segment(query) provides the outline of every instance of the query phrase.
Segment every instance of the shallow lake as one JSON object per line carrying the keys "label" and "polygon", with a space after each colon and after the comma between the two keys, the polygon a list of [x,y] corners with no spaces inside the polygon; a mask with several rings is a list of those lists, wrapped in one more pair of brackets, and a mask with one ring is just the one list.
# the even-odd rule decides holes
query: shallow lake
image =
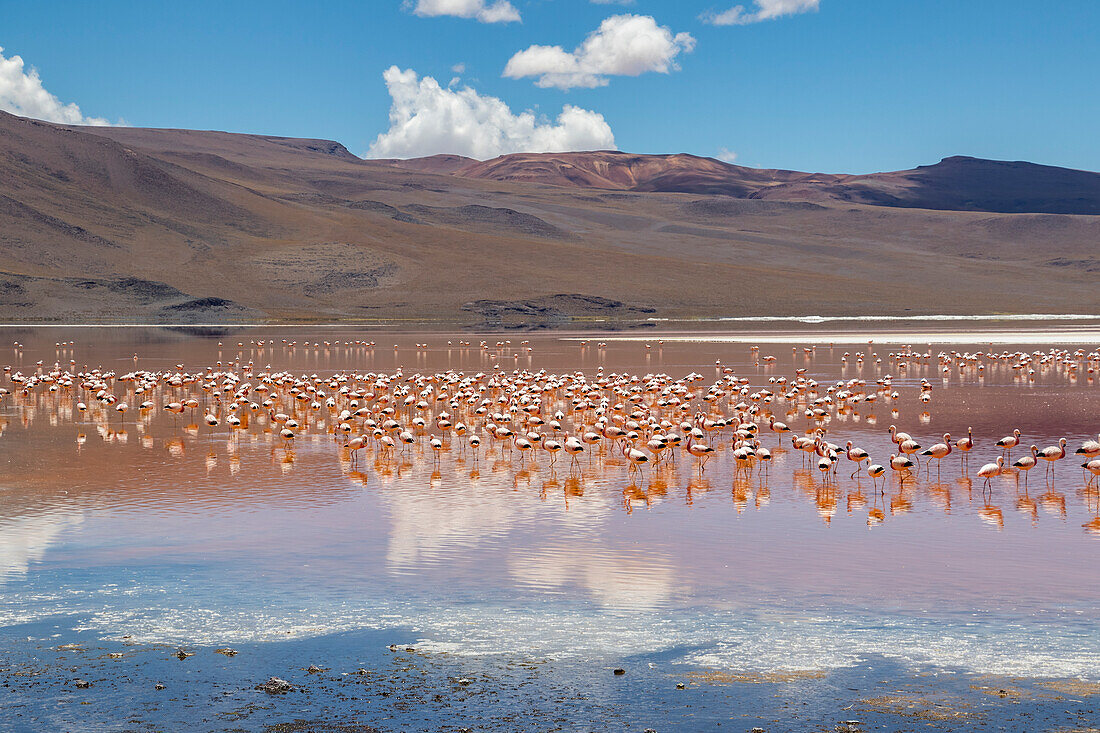
{"label": "shallow lake", "polygon": [[[1100,679],[1100,492],[1073,451],[1100,432],[1100,369],[1091,335],[1038,344],[1033,333],[973,344],[957,332],[939,343],[835,334],[690,335],[396,334],[377,331],[287,328],[209,330],[42,328],[0,330],[0,365],[8,365],[0,407],[0,626],[31,631],[7,637],[25,653],[76,638],[176,647],[286,643],[402,628],[401,644],[452,659],[484,659],[499,655],[610,667],[629,657],[656,659],[671,674],[815,674],[857,669],[870,659],[920,673]],[[496,438],[483,426],[502,410],[515,434],[542,433],[544,440],[581,436],[604,414],[621,426],[640,415],[670,422],[665,432],[686,433],[679,422],[730,417],[745,409],[729,426],[705,426],[705,442],[715,449],[703,468],[681,446],[634,470],[617,441],[605,438],[575,457]],[[965,466],[958,451],[905,477],[889,469],[878,484],[841,455],[835,475],[818,470],[818,457],[793,448],[790,437],[820,428],[827,442],[864,448],[875,463],[889,464],[891,424],[927,449],[949,432],[953,442],[973,431],[975,445]],[[339,413],[352,398],[333,384],[366,391],[351,436],[371,431],[362,420],[392,417],[415,436],[389,450],[372,437],[354,454],[342,445]],[[1017,427],[1023,434],[1008,463],[1067,438],[1066,459],[984,480],[977,470],[1003,453],[994,443]],[[771,462],[738,462],[733,449],[734,428],[750,421]],[[292,375],[229,410],[234,390],[278,374]],[[515,382],[527,384],[538,410],[507,409]],[[672,404],[665,387],[691,374],[698,375]],[[470,428],[465,437],[440,428],[440,413]],[[603,384],[578,410],[576,384]],[[136,372],[157,373],[157,384],[134,393]],[[97,370],[66,387],[48,375]],[[114,405],[80,385],[100,378]],[[297,422],[293,438],[283,437],[277,411]],[[162,407],[189,397],[200,403],[174,414]],[[782,436],[769,430],[769,413],[792,429]],[[454,401],[465,378],[478,399]],[[319,390],[292,395],[293,382]],[[444,436],[442,450],[431,449],[431,435]],[[31,376],[48,378],[23,391]]]}

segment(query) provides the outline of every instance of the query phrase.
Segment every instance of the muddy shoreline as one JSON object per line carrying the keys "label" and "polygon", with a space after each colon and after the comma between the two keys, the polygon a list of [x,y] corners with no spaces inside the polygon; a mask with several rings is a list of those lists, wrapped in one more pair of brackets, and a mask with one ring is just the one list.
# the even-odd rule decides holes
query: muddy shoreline
{"label": "muddy shoreline", "polygon": [[[77,630],[79,619],[53,619],[46,622],[0,629],[0,726],[7,730],[133,731],[156,730],[237,731],[451,731],[580,730],[731,731],[1012,730],[1088,731],[1100,718],[1100,685],[1088,681],[986,676],[932,668],[908,668],[881,656],[867,656],[851,667],[830,670],[754,673],[699,668],[672,661],[681,650],[633,656],[578,659],[510,654],[464,656],[422,649],[417,631],[405,628],[363,631],[279,642],[200,646],[111,641]],[[290,684],[288,688],[264,686],[273,677]]]}

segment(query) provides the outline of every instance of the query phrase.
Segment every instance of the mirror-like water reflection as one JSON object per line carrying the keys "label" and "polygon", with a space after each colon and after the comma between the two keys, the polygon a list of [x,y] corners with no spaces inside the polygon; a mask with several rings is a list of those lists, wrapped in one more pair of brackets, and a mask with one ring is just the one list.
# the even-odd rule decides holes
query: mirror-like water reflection
{"label": "mirror-like water reflection", "polygon": [[[816,669],[849,664],[868,653],[989,672],[1100,676],[1096,602],[1100,490],[1075,449],[1097,439],[1100,395],[1095,347],[1051,344],[884,345],[796,340],[789,344],[529,336],[405,335],[262,330],[201,334],[156,330],[41,329],[9,333],[0,361],[8,366],[0,412],[0,623],[71,614],[108,636],[167,642],[261,640],[400,625],[417,628],[428,644],[463,654],[534,648],[553,654],[691,647],[684,661],[740,669]],[[918,444],[910,471],[890,469],[891,424]],[[1022,472],[1011,463],[1066,438],[1066,457]],[[1009,469],[986,480],[979,470],[1000,455]],[[950,455],[921,457],[949,432]],[[1020,443],[1008,451],[994,443],[1020,429]],[[848,441],[870,457],[858,463],[845,456]],[[975,447],[966,453],[956,445],[970,429]],[[824,465],[830,443],[840,449],[833,467]],[[866,475],[870,462],[885,466],[882,479]],[[564,449],[569,436],[584,443],[575,455]],[[687,447],[701,442],[714,451],[694,456]]]}

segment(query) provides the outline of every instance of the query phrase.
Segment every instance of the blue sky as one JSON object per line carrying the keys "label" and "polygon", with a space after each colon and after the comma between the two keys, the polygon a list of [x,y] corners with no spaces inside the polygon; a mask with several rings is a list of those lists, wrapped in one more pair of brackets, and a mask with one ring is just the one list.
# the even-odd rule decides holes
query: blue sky
{"label": "blue sky", "polygon": [[[489,0],[381,0],[293,2],[100,0],[3,4],[0,8],[0,42],[12,81],[14,56],[22,58],[24,75],[36,68],[43,88],[60,102],[79,104],[82,115],[139,126],[195,128],[336,139],[358,154],[430,152],[430,147],[464,145],[463,135],[484,136],[479,150],[492,153],[510,146],[565,145],[611,139],[619,149],[644,153],[685,152],[714,156],[728,150],[739,164],[835,172],[903,169],[958,153],[1100,170],[1100,101],[1095,75],[1100,66],[1100,1],[1064,0],[1054,3],[978,0],[764,0],[745,0],[738,24],[714,25],[736,2],[637,0],[625,4],[576,0],[510,0],[519,21],[499,22],[432,14]],[[610,18],[628,13],[642,33],[667,33],[668,48],[654,50],[653,69],[623,61],[603,46],[602,56],[571,53]],[[382,75],[393,66],[392,88],[416,95],[406,112],[422,117],[378,143],[377,136],[390,130],[391,97]],[[532,109],[535,121],[506,118],[491,129],[465,129],[462,114],[500,116],[487,99],[496,97],[516,115]],[[573,63],[579,70],[547,81],[538,70]],[[794,12],[752,23],[752,13],[769,8]],[[509,59],[534,45],[561,48],[560,53],[536,49],[509,68]],[[565,105],[578,108],[571,123],[557,120]],[[443,2],[433,10],[417,13],[417,2]],[[438,90],[423,88],[424,76],[438,80]]]}

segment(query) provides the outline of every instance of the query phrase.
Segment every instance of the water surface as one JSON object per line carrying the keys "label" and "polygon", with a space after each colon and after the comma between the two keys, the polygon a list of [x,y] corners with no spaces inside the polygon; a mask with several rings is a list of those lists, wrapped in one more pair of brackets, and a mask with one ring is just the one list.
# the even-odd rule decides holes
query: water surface
{"label": "water surface", "polygon": [[[733,372],[755,393],[800,369],[824,390],[839,381],[893,379],[880,397],[812,422],[786,403],[761,404],[800,433],[820,423],[835,444],[852,440],[883,463],[893,447],[886,430],[893,423],[926,446],[971,427],[978,443],[965,472],[956,454],[902,485],[891,475],[881,493],[843,461],[831,484],[785,441],[785,451],[759,415],[761,444],[776,455],[768,471],[735,472],[729,428],[707,438],[718,451],[702,473],[689,456],[634,474],[618,453],[588,451],[577,463],[486,445],[476,457],[455,437],[437,459],[426,443],[438,408],[423,411],[429,427],[416,445],[391,457],[371,448],[353,462],[331,437],[335,417],[323,408],[291,443],[281,439],[262,410],[242,430],[204,424],[205,406],[174,417],[159,408],[176,395],[168,387],[137,397],[115,382],[115,393],[131,405],[152,398],[157,408],[120,414],[64,389],[3,397],[0,413],[0,626],[34,625],[26,643],[39,645],[80,632],[105,640],[177,645],[264,644],[401,628],[421,651],[472,659],[521,654],[566,663],[658,654],[668,668],[766,674],[857,669],[871,658],[912,670],[1100,680],[1099,537],[1100,495],[1085,479],[1072,450],[1100,432],[1100,392],[1086,356],[1095,344],[1036,343],[1031,333],[995,346],[996,353],[1068,348],[1071,356],[1019,370],[1010,358],[943,370],[935,357],[940,351],[990,351],[989,343],[914,344],[932,358],[891,359],[898,346],[824,340],[809,334],[782,344],[693,335],[690,341],[659,337],[397,334],[319,329],[246,329],[199,333],[161,329],[11,329],[3,332],[0,362],[25,375],[67,369],[194,371],[241,363],[302,376],[401,371],[405,377],[453,370],[468,373],[522,370],[569,373],[702,374],[698,392]],[[1071,454],[1047,480],[1040,465],[1024,482],[1013,474],[995,478],[987,489],[975,470],[1001,453],[992,443],[1016,427],[1041,448],[1066,436]],[[918,401],[922,378],[931,384],[931,402]],[[564,405],[544,404],[544,418]],[[724,401],[712,413],[733,413]]]}

